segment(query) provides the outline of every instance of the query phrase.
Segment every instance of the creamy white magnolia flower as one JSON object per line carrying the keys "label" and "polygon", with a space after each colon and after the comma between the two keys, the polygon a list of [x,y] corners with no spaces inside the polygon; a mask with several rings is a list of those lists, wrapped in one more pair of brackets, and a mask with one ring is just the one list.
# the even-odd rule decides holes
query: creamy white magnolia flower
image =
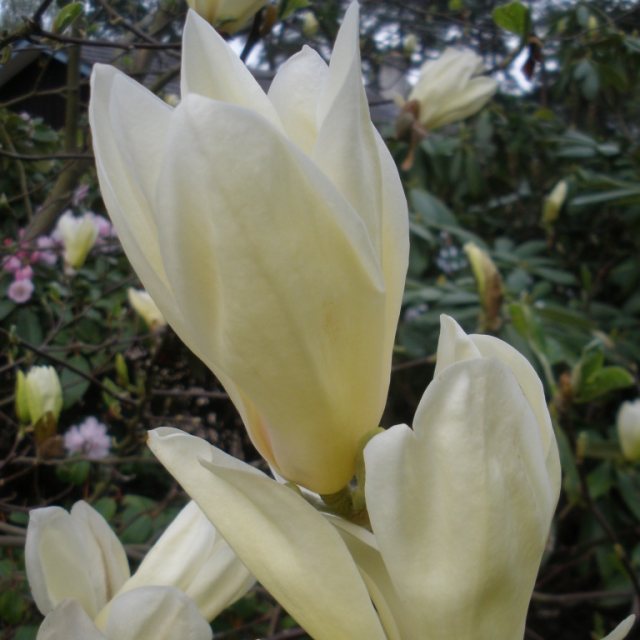
{"label": "creamy white magnolia flower", "polygon": [[203,18],[210,23],[218,26],[223,31],[230,34],[234,33],[245,26],[258,11],[266,4],[268,0],[187,0],[187,4]]}
{"label": "creamy white magnolia flower", "polygon": [[191,501],[179,514],[144,559],[137,572],[131,578],[124,548],[101,515],[84,502],[77,502],[69,513],[56,506],[31,511],[25,549],[25,561],[28,579],[36,605],[45,617],[37,639],[86,638],[79,632],[85,628],[93,630],[86,637],[114,640],[152,638],[207,640],[212,635],[207,622],[248,590],[254,581],[246,569],[195,504]]}
{"label": "creamy white magnolia flower", "polygon": [[543,224],[548,225],[552,225],[558,217],[567,196],[568,190],[568,183],[564,180],[562,180],[557,183],[544,201],[542,219]]}
{"label": "creamy white magnolia flower", "polygon": [[640,460],[640,398],[633,401],[623,402],[617,414],[617,427],[618,435],[624,457],[631,461],[635,461]]}
{"label": "creamy white magnolia flower", "polygon": [[[560,467],[558,450],[540,380],[528,361],[514,349],[496,338],[478,335],[467,336],[453,320],[443,316],[435,377],[420,402],[412,428],[399,424],[372,438],[365,448],[366,496],[370,529],[317,510],[313,498],[276,481],[197,438],[171,428],[151,431],[148,445],[215,524],[257,578],[316,640],[413,640],[418,637],[433,640],[517,640],[523,637],[527,610],[560,489]],[[608,640],[621,640],[633,624],[631,617]]]}
{"label": "creamy white magnolia flower", "polygon": [[16,411],[20,420],[34,424],[47,413],[51,413],[56,423],[63,407],[63,393],[59,377],[55,369],[50,366],[33,366],[25,375],[22,371],[18,371],[16,381]]}
{"label": "creamy white magnolia flower", "polygon": [[99,234],[99,228],[94,219],[93,215],[87,214],[77,217],[73,215],[70,211],[66,211],[59,219],[54,233],[55,237],[59,238],[63,246],[63,253],[65,265],[73,269],[79,269],[84,263],[88,254],[96,242]]}
{"label": "creamy white magnolia flower", "polygon": [[150,330],[154,331],[166,326],[166,320],[147,291],[130,288],[127,291],[128,299],[131,306],[144,321]]}
{"label": "creamy white magnolia flower", "polygon": [[419,77],[409,96],[408,101],[416,101],[419,105],[419,122],[426,129],[431,130],[466,118],[478,112],[494,94],[498,85],[492,78],[482,75],[483,65],[481,57],[469,50],[462,50],[447,48],[438,59],[426,61],[421,68]]}
{"label": "creamy white magnolia flower", "polygon": [[103,198],[127,254],[144,286],[176,333],[218,376],[240,412],[253,443],[274,469],[284,477],[325,495],[338,491],[350,481],[362,438],[379,424],[388,389],[392,350],[408,261],[408,219],[406,202],[395,164],[371,122],[361,77],[357,4],[352,4],[344,18],[329,66],[308,46],[281,66],[267,96],[226,42],[203,20],[190,11],[184,28],[181,103],[173,109],[111,66],[94,66],[90,116],[98,172]]}

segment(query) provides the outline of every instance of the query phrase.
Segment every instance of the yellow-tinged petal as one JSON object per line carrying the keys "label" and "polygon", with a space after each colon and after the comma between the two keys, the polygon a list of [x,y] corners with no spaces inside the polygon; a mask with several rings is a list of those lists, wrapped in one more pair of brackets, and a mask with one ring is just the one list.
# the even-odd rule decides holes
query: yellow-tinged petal
{"label": "yellow-tinged petal", "polygon": [[612,632],[601,640],[624,640],[633,627],[635,622],[635,615],[630,615],[619,624]]}
{"label": "yellow-tinged petal", "polygon": [[276,111],[257,81],[237,55],[212,26],[191,10],[188,14],[183,33],[183,42],[181,76],[181,94],[183,99],[190,94],[196,94],[227,103],[248,108],[262,115],[273,126],[281,130],[282,125]]}
{"label": "yellow-tinged petal", "polygon": [[210,640],[213,632],[206,620],[202,617],[193,601],[176,588],[164,586],[149,586],[140,588],[118,595],[110,604],[107,620],[98,621],[98,625],[110,640]]}
{"label": "yellow-tinged petal", "polygon": [[78,601],[69,599],[62,602],[46,616],[39,629],[35,640],[108,640],[97,628]]}
{"label": "yellow-tinged petal", "polygon": [[207,620],[211,620],[240,597],[254,584],[255,580],[193,500],[180,512],[147,554],[133,576],[122,586],[119,595],[137,588],[151,585],[175,587],[190,597]]}
{"label": "yellow-tinged petal", "polygon": [[379,346],[385,339],[385,292],[379,268],[361,221],[327,179],[299,149],[252,112],[190,94],[176,110],[168,135],[165,178],[160,181],[158,224],[165,268],[190,332],[208,344],[196,352],[218,375],[227,375],[256,408],[257,416],[244,415],[251,436],[260,451],[286,478],[325,494],[341,489],[352,476],[358,440],[378,422],[386,399],[390,353]]}
{"label": "yellow-tinged petal", "polygon": [[256,577],[295,619],[317,640],[385,640],[385,636],[361,578],[347,548],[332,525],[299,495],[291,489],[272,480],[254,468],[231,457],[202,440],[174,429],[162,428],[150,432],[148,443],[152,451],[198,504]]}
{"label": "yellow-tinged petal", "polygon": [[493,357],[459,361],[442,370],[425,391],[414,421],[414,431],[400,424],[373,438],[365,448],[366,496],[373,532],[400,600],[419,618],[413,635],[436,640],[509,640],[523,636],[528,605],[558,495],[547,470],[544,445],[534,412],[511,370]]}

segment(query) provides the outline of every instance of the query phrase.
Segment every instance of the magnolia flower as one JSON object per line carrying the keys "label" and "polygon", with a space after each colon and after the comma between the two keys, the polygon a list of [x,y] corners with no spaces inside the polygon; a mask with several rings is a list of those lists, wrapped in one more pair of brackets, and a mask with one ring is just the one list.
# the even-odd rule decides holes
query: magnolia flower
{"label": "magnolia flower", "polygon": [[481,323],[483,329],[494,331],[500,327],[502,321],[500,315],[503,297],[503,283],[502,278],[495,264],[487,252],[481,249],[471,241],[464,245],[464,250],[469,260],[476,282],[480,301],[482,306]]}
{"label": "magnolia flower", "polygon": [[191,502],[183,509],[144,559],[137,572],[131,578],[124,549],[104,519],[85,502],[77,502],[68,513],[57,506],[33,510],[30,514],[25,551],[27,575],[36,605],[45,617],[37,639],[66,640],[70,638],[107,638],[111,640],[139,640],[142,636],[166,639],[208,640],[212,635],[207,621],[246,592],[254,580],[195,504]]}
{"label": "magnolia flower", "polygon": [[624,457],[631,461],[635,461],[640,460],[640,397],[639,399],[622,403],[618,412],[616,424],[620,443]]}
{"label": "magnolia flower", "polygon": [[55,237],[59,238],[63,245],[64,253],[64,261],[66,266],[72,269],[78,269],[83,265],[98,236],[99,230],[92,216],[86,215],[79,217],[74,216],[70,211],[66,211],[60,218],[54,231]]}
{"label": "magnolia flower", "polygon": [[438,59],[425,62],[421,68],[419,78],[408,98],[410,104],[413,100],[419,107],[417,119],[424,128],[431,130],[466,118],[478,112],[494,94],[498,85],[492,78],[480,75],[483,70],[482,58],[470,50],[458,50],[448,47]]}
{"label": "magnolia flower", "polygon": [[166,320],[147,291],[130,288],[127,291],[129,303],[132,307],[144,321],[150,330],[154,331],[160,329],[166,325]]}
{"label": "magnolia flower", "polygon": [[308,46],[283,65],[266,95],[226,42],[194,12],[189,13],[184,31],[181,103],[173,109],[111,66],[94,66],[90,118],[101,192],[124,248],[144,286],[176,333],[218,376],[240,412],[254,445],[281,476],[323,494],[337,492],[351,480],[362,439],[378,425],[386,400],[393,345],[408,260],[408,219],[406,202],[394,162],[372,124],[362,83],[358,43],[358,7],[353,3],[346,14],[329,66]]}
{"label": "magnolia flower", "polygon": [[73,454],[77,453],[85,455],[90,459],[97,460],[106,457],[109,453],[111,442],[110,438],[107,433],[107,428],[94,417],[88,417],[79,425],[71,427],[64,435],[64,445],[68,454]]}
{"label": "magnolia flower", "polygon": [[33,366],[26,375],[22,371],[18,371],[16,381],[16,411],[19,418],[22,422],[34,424],[47,414],[51,414],[56,423],[63,406],[63,397],[61,384],[56,370],[50,366]]}
{"label": "magnolia flower", "polygon": [[[166,427],[150,432],[149,447],[196,501],[256,577],[316,640],[347,638],[351,640],[450,640],[516,640],[524,635],[526,612],[560,490],[559,454],[541,383],[528,361],[508,344],[490,336],[466,335],[452,319],[443,316],[435,375],[417,409],[413,429],[399,424],[372,438],[364,449],[366,507],[370,529],[331,513],[312,495],[280,483],[197,438]],[[609,640],[624,638],[634,620],[629,618]]]}
{"label": "magnolia flower", "polygon": [[187,4],[204,19],[210,23],[219,26],[222,31],[231,34],[243,28],[260,9],[266,4],[268,0],[187,0]]}

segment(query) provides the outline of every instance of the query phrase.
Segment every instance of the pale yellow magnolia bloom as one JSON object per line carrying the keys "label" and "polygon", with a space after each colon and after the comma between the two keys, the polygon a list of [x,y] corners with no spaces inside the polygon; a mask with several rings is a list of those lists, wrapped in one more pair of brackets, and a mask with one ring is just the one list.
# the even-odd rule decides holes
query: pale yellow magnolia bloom
{"label": "pale yellow magnolia bloom", "polygon": [[187,0],[187,4],[204,19],[213,25],[217,25],[222,31],[231,34],[245,27],[254,15],[266,4],[268,0]]}
{"label": "pale yellow magnolia bloom", "polygon": [[131,306],[144,321],[149,328],[153,331],[160,329],[167,324],[164,317],[147,291],[130,288],[127,291],[128,299]]}
{"label": "pale yellow magnolia bloom", "polygon": [[281,66],[267,96],[224,39],[192,11],[184,28],[181,102],[174,110],[111,66],[94,66],[90,118],[101,192],[124,249],[144,286],[176,333],[216,373],[240,412],[254,445],[281,476],[323,494],[339,491],[352,477],[361,438],[379,424],[388,388],[393,345],[408,260],[408,218],[406,202],[395,164],[371,121],[361,78],[357,4],[352,5],[344,18],[329,66],[308,46]]}
{"label": "pale yellow magnolia bloom", "polygon": [[22,371],[18,371],[16,381],[16,410],[20,420],[34,424],[47,413],[51,413],[56,423],[63,407],[63,393],[59,377],[55,369],[50,366],[34,366],[25,375]]}
{"label": "pale yellow magnolia bloom", "polygon": [[459,50],[447,47],[438,59],[425,62],[421,68],[419,77],[409,96],[408,101],[414,100],[419,103],[419,122],[426,129],[431,130],[466,118],[476,113],[491,99],[497,88],[497,83],[491,78],[482,75],[483,65],[481,57],[469,50]]}
{"label": "pale yellow magnolia bloom", "polygon": [[84,263],[88,255],[98,238],[99,230],[92,216],[87,214],[79,217],[74,216],[71,212],[65,212],[60,218],[57,224],[55,232],[61,239],[63,244],[63,254],[65,265],[74,269],[80,268]]}
{"label": "pale yellow magnolia bloom", "polygon": [[46,617],[39,631],[38,640],[67,640],[71,638],[106,638],[110,640],[139,640],[144,637],[167,639],[208,640],[212,634],[207,622],[248,590],[255,580],[193,502],[184,508],[149,552],[135,574],[131,578],[124,548],[101,515],[84,502],[77,502],[69,513],[57,506],[33,510],[30,514],[25,550],[27,576],[36,605]]}
{"label": "pale yellow magnolia bloom", "polygon": [[[560,489],[559,454],[541,383],[528,361],[508,344],[491,337],[465,334],[452,319],[443,316],[436,373],[418,407],[412,428],[399,424],[372,438],[365,447],[366,497],[371,530],[317,510],[317,502],[308,493],[295,491],[201,440],[176,429],[162,428],[149,433],[149,447],[199,505],[257,578],[315,640],[517,640],[523,637],[527,610]],[[623,622],[607,640],[622,640],[633,624],[633,617]]]}
{"label": "pale yellow magnolia bloom", "polygon": [[616,424],[620,443],[624,457],[631,461],[635,461],[640,460],[640,398],[633,401],[624,402],[621,406],[618,412]]}
{"label": "pale yellow magnolia bloom", "polygon": [[464,244],[464,250],[469,260],[477,285],[478,293],[483,310],[482,324],[484,329],[491,331],[496,330],[501,324],[500,312],[503,298],[503,284],[501,276],[495,264],[487,252],[480,248],[472,242]]}

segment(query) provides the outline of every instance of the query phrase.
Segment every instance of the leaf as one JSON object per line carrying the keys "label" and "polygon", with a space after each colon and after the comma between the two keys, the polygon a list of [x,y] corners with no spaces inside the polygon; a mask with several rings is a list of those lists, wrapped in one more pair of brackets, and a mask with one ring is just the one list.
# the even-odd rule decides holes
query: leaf
{"label": "leaf", "polygon": [[[84,395],[89,387],[90,383],[88,379],[75,371],[65,367],[62,371],[60,377],[61,383],[63,390],[64,404],[64,408],[68,409],[78,402]],[[83,357],[79,355],[75,355],[65,361],[79,371],[89,374],[91,373],[91,369],[87,360]]]}
{"label": "leaf", "polygon": [[83,12],[83,2],[73,2],[63,7],[58,13],[53,24],[53,29],[54,33],[61,33],[69,26],[78,19]]}
{"label": "leaf", "polygon": [[634,378],[627,370],[622,367],[616,366],[609,366],[600,368],[590,374],[581,376],[580,384],[575,395],[575,401],[579,403],[588,402],[605,395],[613,391],[631,386],[635,382]]}
{"label": "leaf", "polygon": [[492,17],[496,25],[504,29],[520,36],[523,40],[529,35],[531,28],[531,22],[528,8],[518,1],[515,1],[499,6],[493,9]]}
{"label": "leaf", "polygon": [[281,20],[285,19],[293,13],[298,10],[309,6],[308,0],[284,0],[280,5],[278,12],[278,16]]}
{"label": "leaf", "polygon": [[640,521],[640,482],[635,471],[624,471],[619,469],[617,473],[617,487],[622,499],[638,521]]}

